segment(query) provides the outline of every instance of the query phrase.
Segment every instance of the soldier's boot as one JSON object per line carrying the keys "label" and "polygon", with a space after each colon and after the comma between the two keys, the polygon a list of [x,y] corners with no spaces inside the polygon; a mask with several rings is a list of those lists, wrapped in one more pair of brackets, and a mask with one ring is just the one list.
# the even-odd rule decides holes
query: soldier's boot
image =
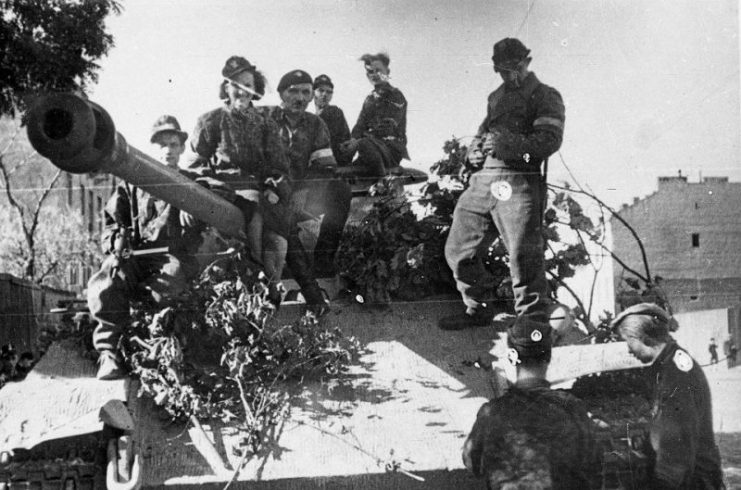
{"label": "soldier's boot", "polygon": [[302,288],[301,292],[306,302],[306,309],[311,312],[318,318],[324,315],[330,311],[330,303],[325,291],[318,286],[315,282],[314,284],[308,285]]}
{"label": "soldier's boot", "polygon": [[98,359],[98,370],[96,376],[97,379],[102,380],[113,380],[122,378],[126,375],[120,360],[116,354],[109,350],[100,351],[100,355]]}

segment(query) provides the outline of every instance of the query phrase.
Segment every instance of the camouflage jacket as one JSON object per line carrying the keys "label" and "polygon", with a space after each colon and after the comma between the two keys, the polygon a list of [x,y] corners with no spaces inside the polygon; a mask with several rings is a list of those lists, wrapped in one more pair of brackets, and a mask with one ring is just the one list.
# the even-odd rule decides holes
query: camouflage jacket
{"label": "camouflage jacket", "polygon": [[558,91],[540,82],[534,73],[530,73],[518,88],[508,88],[503,84],[488,96],[486,116],[478,129],[476,137],[469,147],[469,152],[480,149],[485,138],[490,137],[494,139],[494,151],[497,158],[513,166],[538,168],[543,161],[559,149],[562,142],[565,118],[564,104]]}
{"label": "camouflage jacket", "polygon": [[564,489],[589,488],[588,470],[593,465],[594,457],[592,426],[583,403],[565,391],[551,390],[546,381],[513,385],[503,396],[483,404],[464,447],[464,463],[478,476],[485,476],[490,489]]}
{"label": "camouflage jacket", "polygon": [[687,352],[672,341],[662,351],[651,367],[656,380],[653,401],[653,414],[650,430],[650,452],[652,456],[654,488],[716,488],[721,474],[719,450],[714,440],[711,399],[708,382],[702,370]]}
{"label": "camouflage jacket", "polygon": [[130,230],[131,249],[138,249],[167,247],[171,253],[195,253],[201,243],[201,233],[206,226],[167,203],[154,197],[141,189],[126,183],[118,186],[104,208],[104,230],[102,236],[102,248],[105,253],[112,253],[115,247],[115,242],[124,228]]}
{"label": "camouflage jacket", "polygon": [[288,161],[280,141],[277,126],[274,121],[266,117],[252,106],[245,114],[230,110],[228,106],[222,106],[199,117],[191,139],[191,149],[194,155],[188,166],[199,173],[213,176],[225,182],[247,180],[262,185],[268,177],[278,178],[289,174]]}

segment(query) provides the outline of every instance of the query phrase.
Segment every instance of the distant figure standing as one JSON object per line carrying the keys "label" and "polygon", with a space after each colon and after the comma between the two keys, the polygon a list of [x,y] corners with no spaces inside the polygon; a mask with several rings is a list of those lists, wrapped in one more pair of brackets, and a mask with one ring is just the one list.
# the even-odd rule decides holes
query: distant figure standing
{"label": "distant figure standing", "polygon": [[710,343],[708,347],[708,350],[710,354],[710,364],[714,364],[718,363],[718,350],[717,352],[718,347],[716,342],[714,338],[710,338]]}
{"label": "distant figure standing", "polygon": [[728,348],[728,367],[730,368],[735,366],[736,364],[737,348],[733,340],[730,340]]}

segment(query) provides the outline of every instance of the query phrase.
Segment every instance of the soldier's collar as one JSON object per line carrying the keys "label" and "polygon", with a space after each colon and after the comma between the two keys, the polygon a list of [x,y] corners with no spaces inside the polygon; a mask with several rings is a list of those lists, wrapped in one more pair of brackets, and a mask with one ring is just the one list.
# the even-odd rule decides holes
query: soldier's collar
{"label": "soldier's collar", "polygon": [[532,91],[533,86],[537,85],[540,83],[534,72],[530,71],[525,79],[524,79],[519,87],[509,89],[506,91],[521,91],[527,93]]}
{"label": "soldier's collar", "polygon": [[519,379],[515,382],[514,387],[521,389],[546,388],[550,388],[550,383],[545,379],[532,377],[532,378]]}
{"label": "soldier's collar", "polygon": [[662,365],[665,361],[671,357],[671,356],[678,347],[677,342],[673,341],[668,341],[662,350],[656,358],[652,364],[654,366],[658,366]]}

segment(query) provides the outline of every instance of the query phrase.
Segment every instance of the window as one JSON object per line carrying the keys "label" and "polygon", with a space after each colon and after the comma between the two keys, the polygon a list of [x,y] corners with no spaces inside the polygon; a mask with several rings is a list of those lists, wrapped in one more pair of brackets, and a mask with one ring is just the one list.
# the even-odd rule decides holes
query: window
{"label": "window", "polygon": [[75,286],[80,284],[79,279],[79,265],[77,262],[73,262],[68,265],[68,272],[69,276],[68,278],[68,282],[70,286]]}
{"label": "window", "polygon": [[699,233],[692,233],[691,237],[692,245],[693,248],[698,248],[700,245],[700,237]]}

